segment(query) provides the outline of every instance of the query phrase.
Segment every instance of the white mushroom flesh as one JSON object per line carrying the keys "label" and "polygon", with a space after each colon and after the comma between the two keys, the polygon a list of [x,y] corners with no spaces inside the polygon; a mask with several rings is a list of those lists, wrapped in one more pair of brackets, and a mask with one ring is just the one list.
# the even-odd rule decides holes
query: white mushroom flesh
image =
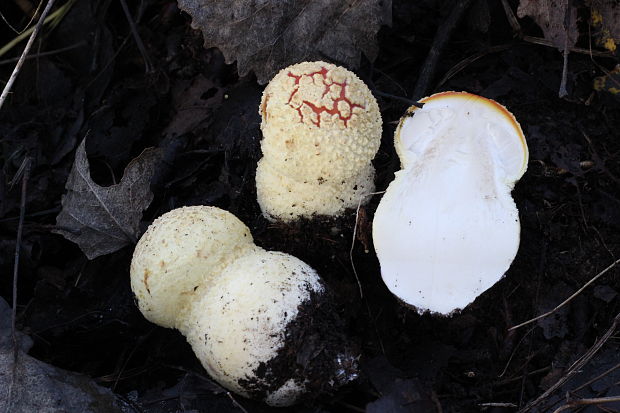
{"label": "white mushroom flesh", "polygon": [[402,167],[382,198],[373,222],[373,237],[383,279],[390,291],[406,303],[420,310],[448,314],[469,304],[481,293],[497,282],[508,269],[518,250],[520,234],[518,211],[510,193],[515,183],[526,170],[528,156],[527,147],[520,127],[512,115],[502,106],[493,101],[467,93],[446,92],[421,100],[425,103],[422,109],[412,109],[397,127],[395,143]]}

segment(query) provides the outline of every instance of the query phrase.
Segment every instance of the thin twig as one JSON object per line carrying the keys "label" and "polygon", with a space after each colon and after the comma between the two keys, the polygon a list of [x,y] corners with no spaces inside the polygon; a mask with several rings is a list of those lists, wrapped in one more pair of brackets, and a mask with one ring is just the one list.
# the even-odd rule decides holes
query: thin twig
{"label": "thin twig", "polygon": [[542,368],[534,370],[529,371],[524,374],[499,381],[493,384],[493,387],[503,386],[517,382],[522,381],[527,378],[535,375],[547,372],[551,369],[550,365]]}
{"label": "thin twig", "polygon": [[227,395],[235,406],[245,413],[248,413],[248,411],[239,403],[237,401],[232,395],[231,392],[227,391],[226,393]]}
{"label": "thin twig", "polygon": [[356,217],[352,239],[351,247],[349,253],[350,262],[357,282],[360,294],[360,298],[363,298],[363,293],[362,286],[357,273],[353,258],[353,253],[357,231],[359,216],[359,211],[361,207],[363,200],[367,197],[376,195],[384,193],[386,191],[378,191],[380,192],[375,192],[364,195],[359,199],[357,208],[356,209]]}
{"label": "thin twig", "polygon": [[533,401],[527,404],[524,408],[520,409],[518,413],[523,413],[528,411],[533,407],[539,404],[576,374],[580,372],[585,365],[600,349],[614,333],[616,330],[620,321],[620,312],[615,316],[611,325],[605,334],[598,340],[594,344],[589,350],[569,367],[566,374],[559,379],[556,383],[549,388],[541,395]]}
{"label": "thin twig", "polygon": [[447,18],[438,29],[429,52],[417,80],[413,95],[413,100],[418,100],[426,95],[441,54],[444,49],[446,44],[461,18],[471,3],[471,0],[457,0]]}
{"label": "thin twig", "polygon": [[607,403],[618,402],[620,401],[620,396],[611,396],[607,397],[591,398],[583,399],[579,399],[570,401],[566,404],[555,410],[553,413],[559,413],[565,410],[570,409],[576,407],[588,405],[595,405]]}
{"label": "thin twig", "polygon": [[534,318],[509,328],[508,331],[511,331],[532,323],[535,322],[552,314],[564,306],[568,303],[594,282],[610,270],[614,268],[620,262],[620,258],[611,264],[606,268],[600,272],[586,283],[582,287],[569,297],[553,309]]}
{"label": "thin twig", "polygon": [[14,27],[8,21],[1,12],[0,15],[9,28],[19,35],[29,28],[32,23],[37,15],[43,3],[43,0],[41,0],[37,6],[35,11],[31,4],[27,3],[30,7],[22,7],[26,4],[21,1],[16,2],[22,11],[30,17],[29,21],[22,30],[18,30]]}
{"label": "thin twig", "polygon": [[6,411],[9,412],[11,408],[12,395],[15,384],[17,373],[19,350],[19,345],[17,337],[16,323],[17,313],[17,295],[18,291],[17,286],[19,270],[20,249],[21,245],[26,205],[27,186],[30,172],[30,167],[31,159],[27,155],[22,162],[23,167],[19,169],[23,171],[20,206],[20,216],[18,224],[14,260],[12,294],[12,300],[11,331],[13,346],[13,362],[11,380],[8,388],[7,407]]}
{"label": "thin twig", "polygon": [[510,408],[514,408],[518,407],[516,404],[512,403],[482,403],[478,405],[481,407],[489,408],[487,407],[499,407]]}
{"label": "thin twig", "polygon": [[571,390],[571,393],[575,393],[579,391],[597,381],[603,378],[612,372],[620,368],[620,363],[619,363],[605,371],[599,375],[575,388]]}
{"label": "thin twig", "polygon": [[565,0],[566,8],[565,10],[564,23],[565,38],[563,52],[563,68],[559,90],[558,96],[561,98],[568,96],[567,85],[568,68],[569,46],[569,27],[571,19],[571,13],[572,9],[570,6],[570,0]]}
{"label": "thin twig", "polygon": [[0,96],[0,109],[2,108],[7,96],[13,85],[33,44],[41,28],[55,1],[56,0],[49,0],[39,19],[23,51],[21,56],[16,65],[11,75]]}
{"label": "thin twig", "polygon": [[499,378],[503,377],[505,373],[506,373],[511,362],[514,356],[519,349],[521,345],[528,335],[533,332],[535,327],[532,327],[531,329],[527,331],[519,341],[511,353],[507,362],[503,370],[498,376],[498,378]]}

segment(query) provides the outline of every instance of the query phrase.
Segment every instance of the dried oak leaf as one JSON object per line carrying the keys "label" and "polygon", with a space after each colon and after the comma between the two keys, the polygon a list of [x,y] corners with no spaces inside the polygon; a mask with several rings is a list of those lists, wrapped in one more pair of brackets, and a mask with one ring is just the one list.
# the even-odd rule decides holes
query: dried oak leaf
{"label": "dried oak leaf", "polygon": [[382,24],[391,24],[391,0],[260,0],[232,0],[226,1],[204,0],[178,0],[179,7],[192,16],[192,27],[202,31],[206,47],[217,47],[222,51],[228,64],[237,61],[239,76],[245,76],[251,69],[255,72],[259,83],[266,84],[281,68],[302,61],[327,59],[352,68],[359,67],[362,52],[371,60],[375,60],[378,50],[376,34]]}
{"label": "dried oak leaf", "polygon": [[567,0],[520,0],[517,12],[518,17],[522,18],[526,16],[531,17],[542,30],[545,38],[561,51],[566,47],[574,47],[579,35],[577,25],[577,10],[573,5],[569,6]]}
{"label": "dried oak leaf", "polygon": [[126,166],[120,183],[107,187],[99,186],[91,179],[89,165],[85,149],[85,139],[77,149],[73,166],[65,186],[68,192],[62,197],[62,209],[56,220],[57,228],[55,232],[76,243],[89,259],[114,252],[129,244],[136,242],[139,236],[139,226],[143,210],[148,207],[153,198],[150,188],[150,183],[161,154],[160,149],[148,148]]}

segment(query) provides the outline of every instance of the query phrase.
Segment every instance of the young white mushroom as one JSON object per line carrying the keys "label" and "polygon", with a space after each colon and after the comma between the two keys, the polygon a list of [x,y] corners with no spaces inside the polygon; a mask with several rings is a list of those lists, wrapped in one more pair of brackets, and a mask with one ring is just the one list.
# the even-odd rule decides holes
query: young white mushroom
{"label": "young white mushroom", "polygon": [[373,223],[373,238],[383,280],[393,294],[419,310],[448,314],[469,304],[480,294],[501,279],[516,255],[519,246],[520,230],[518,211],[511,195],[513,187],[527,169],[528,149],[521,127],[511,113],[503,106],[491,100],[465,92],[444,92],[422,99],[423,108],[412,107],[401,120],[395,134],[395,145],[402,167],[390,184],[377,209]]}
{"label": "young white mushroom", "polygon": [[335,216],[350,208],[357,206],[358,201],[374,190],[374,169],[371,163],[380,145],[382,124],[378,105],[367,86],[353,73],[341,67],[321,61],[295,64],[280,71],[271,81],[264,91],[260,105],[263,158],[259,161],[256,173],[257,196],[260,207],[266,217],[273,220],[291,221],[300,217],[312,217],[316,215]]}
{"label": "young white mushroom", "polygon": [[[306,394],[320,391],[343,384],[356,377],[354,357],[349,352],[336,315],[328,310],[330,303],[324,285],[316,272],[301,260],[283,253],[266,251],[254,244],[249,229],[232,214],[214,207],[195,206],[176,209],[158,218],[138,242],[131,264],[131,286],[140,309],[147,319],[162,326],[177,328],[185,335],[204,368],[221,385],[241,395],[264,400],[270,405],[281,406],[293,404]],[[322,352],[307,362],[302,361],[308,338],[326,339]]]}

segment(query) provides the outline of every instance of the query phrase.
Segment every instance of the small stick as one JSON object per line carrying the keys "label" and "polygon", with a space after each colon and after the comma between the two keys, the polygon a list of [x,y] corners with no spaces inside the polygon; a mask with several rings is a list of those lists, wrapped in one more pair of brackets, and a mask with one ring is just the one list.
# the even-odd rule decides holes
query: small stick
{"label": "small stick", "polygon": [[614,268],[620,262],[620,258],[611,264],[606,268],[600,272],[586,283],[582,287],[569,297],[553,309],[534,318],[509,328],[508,331],[511,331],[532,323],[535,322],[552,314],[564,306],[582,292],[586,288],[610,270]]}
{"label": "small stick", "polygon": [[563,68],[560,87],[559,88],[559,98],[563,98],[569,95],[566,87],[567,81],[568,67],[569,45],[569,27],[571,19],[571,13],[570,0],[566,0],[566,6],[564,22],[564,31],[565,37],[563,55]]}
{"label": "small stick", "polygon": [[564,375],[554,384],[535,400],[529,403],[524,407],[517,412],[519,413],[525,413],[535,406],[539,404],[576,374],[580,372],[585,365],[600,349],[609,339],[616,330],[620,321],[620,312],[615,316],[611,325],[604,335],[594,343],[590,349],[569,367],[567,373]]}
{"label": "small stick", "polygon": [[8,94],[12,87],[31,48],[43,24],[55,1],[56,0],[49,0],[39,19],[15,67],[11,75],[0,96],[0,109],[1,109],[6,99]]}
{"label": "small stick", "polygon": [[11,330],[13,345],[13,362],[10,385],[8,386],[6,412],[10,412],[12,403],[11,400],[17,374],[18,359],[19,351],[19,344],[17,338],[16,326],[17,304],[17,285],[19,270],[20,249],[23,231],[23,226],[25,214],[26,204],[27,185],[29,177],[31,160],[29,156],[26,156],[20,168],[23,172],[20,205],[20,215],[16,239],[13,276],[12,295],[12,309]]}
{"label": "small stick", "polygon": [[457,0],[453,8],[448,17],[438,29],[427,57],[423,65],[416,84],[413,95],[413,100],[418,100],[426,95],[441,53],[450,37],[464,13],[468,8],[472,0]]}

